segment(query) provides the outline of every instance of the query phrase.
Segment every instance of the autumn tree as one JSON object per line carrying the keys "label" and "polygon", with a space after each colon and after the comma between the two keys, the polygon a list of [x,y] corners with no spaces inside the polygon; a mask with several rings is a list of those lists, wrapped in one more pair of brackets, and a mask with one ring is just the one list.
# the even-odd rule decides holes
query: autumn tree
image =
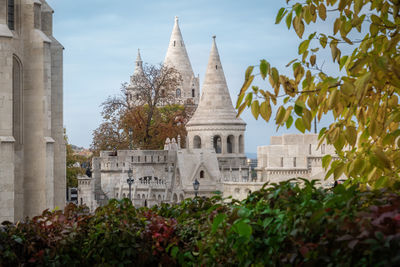
{"label": "autumn tree", "polygon": [[72,187],[78,187],[78,176],[81,175],[85,174],[85,170],[81,167],[83,162],[85,162],[89,161],[88,159],[82,156],[76,155],[73,150],[72,145],[68,143],[68,139],[64,128],[64,138],[66,145],[66,174],[67,188]]}
{"label": "autumn tree", "polygon": [[[110,97],[102,104],[103,109],[102,114],[104,121],[94,132],[93,137],[92,150],[96,151],[114,149],[128,149],[131,141],[136,148],[151,149],[161,149],[167,137],[175,137],[181,134],[183,141],[186,135],[184,126],[188,117],[186,109],[183,106],[171,104],[175,101],[175,90],[181,82],[181,77],[177,70],[171,67],[162,65],[158,66],[148,65],[144,65],[142,71],[131,78],[131,85],[123,84],[121,88],[121,95]],[[128,136],[130,131],[132,131],[132,136]]]}
{"label": "autumn tree", "polygon": [[[258,66],[260,77],[269,83],[264,84],[265,88],[253,85],[255,76],[254,72],[255,66],[250,66],[246,71],[244,84],[239,95],[237,106],[240,114],[246,107],[250,107],[255,118],[261,117],[266,121],[270,120],[272,113],[271,105],[278,105],[274,122],[279,126],[291,127],[293,123],[300,132],[310,131],[313,118],[319,120],[328,113],[333,115],[334,120],[329,127],[321,129],[319,133],[320,144],[325,140],[336,148],[339,159],[333,159],[329,154],[323,158],[323,166],[329,169],[327,176],[333,175],[335,179],[344,174],[358,183],[372,185],[377,188],[387,186],[395,186],[399,184],[400,156],[400,108],[399,104],[400,82],[400,56],[399,52],[400,28],[399,0],[309,0],[300,2],[287,0],[287,6],[280,9],[276,18],[276,24],[284,21],[288,29],[292,28],[301,40],[298,46],[299,58],[291,61],[287,66],[292,66],[293,76],[283,75],[266,60],[261,60]],[[332,64],[337,68],[339,75],[333,75],[324,71],[321,52],[329,48],[332,58]],[[306,27],[312,29],[311,24],[321,25],[333,21],[330,32],[312,31],[307,37],[303,37]]]}

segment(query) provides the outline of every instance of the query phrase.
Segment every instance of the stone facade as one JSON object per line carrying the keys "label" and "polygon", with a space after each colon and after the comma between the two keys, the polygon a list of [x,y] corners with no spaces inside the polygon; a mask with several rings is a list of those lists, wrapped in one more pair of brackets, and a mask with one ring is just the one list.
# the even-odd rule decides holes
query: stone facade
{"label": "stone facade", "polygon": [[27,216],[33,216],[39,214],[46,208],[64,207],[65,203],[66,186],[65,177],[65,149],[63,123],[63,46],[53,37],[52,28],[53,9],[43,0],[0,0],[0,221],[6,220],[15,221]]}
{"label": "stone facade", "polygon": [[[257,151],[258,165],[256,169],[259,182],[272,182],[277,183],[292,178],[300,177],[310,179],[324,179],[326,172],[322,166],[322,157],[329,154],[335,157],[335,150],[333,146],[322,143],[319,147],[318,134],[286,134],[282,136],[271,136],[270,145],[258,147]],[[331,186],[333,179],[331,178],[322,182],[324,186]]]}
{"label": "stone facade", "polygon": [[[129,187],[127,181],[129,168],[133,171],[132,200],[135,206],[151,206],[163,202],[176,203],[188,197],[194,197],[195,193],[193,186],[195,180],[200,181],[199,196],[211,196],[220,191],[224,197],[231,196],[240,199],[246,197],[248,193],[261,187],[262,183],[250,178],[251,169],[244,153],[244,136],[246,125],[242,119],[236,117],[237,114],[233,107],[219,55],[214,36],[212,43],[207,70],[202,89],[202,93],[196,110],[186,127],[188,134],[186,142],[186,148],[181,148],[180,137],[172,137],[166,141],[164,150],[153,151],[145,150],[113,151],[102,151],[99,158],[93,158],[93,175],[95,199],[99,205],[104,205],[109,199],[129,197]],[[181,96],[188,99],[192,99],[197,105],[198,93],[198,79],[194,80],[193,73],[176,18],[165,62],[174,66],[181,74],[183,78],[182,88],[184,92]],[[140,74],[142,61],[139,53],[136,68],[134,75]],[[90,190],[83,189],[78,192],[87,195],[81,198],[90,200]],[[195,94],[191,95],[192,86],[194,86]]]}

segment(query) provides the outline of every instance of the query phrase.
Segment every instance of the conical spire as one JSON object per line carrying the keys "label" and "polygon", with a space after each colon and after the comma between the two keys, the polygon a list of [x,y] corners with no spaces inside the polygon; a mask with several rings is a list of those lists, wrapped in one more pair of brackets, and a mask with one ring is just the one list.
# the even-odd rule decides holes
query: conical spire
{"label": "conical spire", "polygon": [[191,78],[195,76],[187,53],[179,25],[178,17],[176,15],[174,26],[171,34],[169,46],[167,52],[164,63],[173,67],[179,71],[183,79],[183,83],[189,83]]}
{"label": "conical spire", "polygon": [[140,51],[140,49],[138,49],[138,51],[135,67],[134,74],[132,75],[142,74],[143,72],[143,62],[141,58]]}
{"label": "conical spire", "polygon": [[206,73],[202,89],[202,93],[199,104],[192,118],[188,123],[187,126],[218,124],[236,124],[245,125],[245,122],[241,119],[236,117],[237,113],[233,107],[220,58],[216,44],[215,37],[214,35]]}

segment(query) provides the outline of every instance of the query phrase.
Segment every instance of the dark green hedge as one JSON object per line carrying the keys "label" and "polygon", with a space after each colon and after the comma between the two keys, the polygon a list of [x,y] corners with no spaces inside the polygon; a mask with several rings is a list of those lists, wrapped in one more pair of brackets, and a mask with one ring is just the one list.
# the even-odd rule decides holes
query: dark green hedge
{"label": "dark green hedge", "polygon": [[246,200],[239,202],[234,200],[230,203],[223,203],[220,197],[188,199],[179,205],[172,206],[165,204],[148,209],[135,209],[127,199],[121,201],[113,200],[106,206],[96,210],[95,214],[91,214],[83,207],[67,206],[64,211],[45,212],[40,216],[15,224],[4,223],[0,230],[0,266],[36,265],[53,266],[69,265],[74,266],[111,265],[160,266],[190,265],[215,266],[293,266],[400,266],[400,198],[397,193],[384,191],[359,192],[354,186],[347,187],[340,185],[333,190],[317,188],[313,182],[303,181],[301,187],[297,181],[292,180],[251,193]]}

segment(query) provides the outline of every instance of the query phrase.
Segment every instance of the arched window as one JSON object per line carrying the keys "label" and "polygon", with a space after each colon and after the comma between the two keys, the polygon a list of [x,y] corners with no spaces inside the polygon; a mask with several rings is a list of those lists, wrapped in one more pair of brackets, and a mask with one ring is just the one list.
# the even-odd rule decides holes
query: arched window
{"label": "arched window", "polygon": [[137,198],[140,199],[140,194],[139,195],[138,193]]}
{"label": "arched window", "polygon": [[313,145],[309,144],[309,153],[311,156],[312,152],[312,146]]}
{"label": "arched window", "polygon": [[145,194],[142,194],[142,199],[145,199]]}
{"label": "arched window", "polygon": [[321,149],[321,153],[324,154],[325,154],[325,144],[322,144]]}
{"label": "arched window", "polygon": [[293,167],[296,167],[296,157],[294,157],[293,160]]}
{"label": "arched window", "polygon": [[7,11],[7,20],[8,26],[10,30],[15,30],[15,1],[13,0],[8,0]]}
{"label": "arched window", "polygon": [[13,134],[15,141],[15,147],[18,151],[21,148],[23,139],[23,99],[22,76],[22,65],[19,59],[15,55],[13,58],[12,80],[13,84],[12,83],[13,89]]}
{"label": "arched window", "polygon": [[204,178],[204,171],[202,169],[200,172],[200,178]]}
{"label": "arched window", "polygon": [[174,194],[173,197],[173,203],[177,203],[178,202],[178,198],[177,194]]}
{"label": "arched window", "polygon": [[192,89],[192,96],[194,99],[195,95],[195,89]]}
{"label": "arched window", "polygon": [[234,153],[234,137],[235,136],[231,135],[227,137],[227,153]]}
{"label": "arched window", "polygon": [[173,45],[175,48],[176,44],[176,41],[174,41]]}
{"label": "arched window", "polygon": [[161,97],[165,97],[165,90],[163,88],[161,91]]}
{"label": "arched window", "polygon": [[116,193],[116,199],[118,199],[118,193]]}
{"label": "arched window", "polygon": [[222,148],[221,137],[219,135],[215,135],[217,136],[214,136],[213,141],[213,146],[215,150],[216,153],[218,154],[222,152]]}
{"label": "arched window", "polygon": [[196,135],[193,139],[193,148],[196,149],[200,149],[201,147],[201,139],[200,137]]}
{"label": "arched window", "polygon": [[124,192],[123,194],[123,198],[126,198],[126,194]]}
{"label": "arched window", "polygon": [[284,164],[284,160],[283,157],[280,158],[281,161],[280,164],[282,168]]}
{"label": "arched window", "polygon": [[244,140],[243,135],[240,135],[239,138],[239,153],[244,153]]}
{"label": "arched window", "polygon": [[176,91],[176,97],[181,97],[181,90],[178,88]]}

